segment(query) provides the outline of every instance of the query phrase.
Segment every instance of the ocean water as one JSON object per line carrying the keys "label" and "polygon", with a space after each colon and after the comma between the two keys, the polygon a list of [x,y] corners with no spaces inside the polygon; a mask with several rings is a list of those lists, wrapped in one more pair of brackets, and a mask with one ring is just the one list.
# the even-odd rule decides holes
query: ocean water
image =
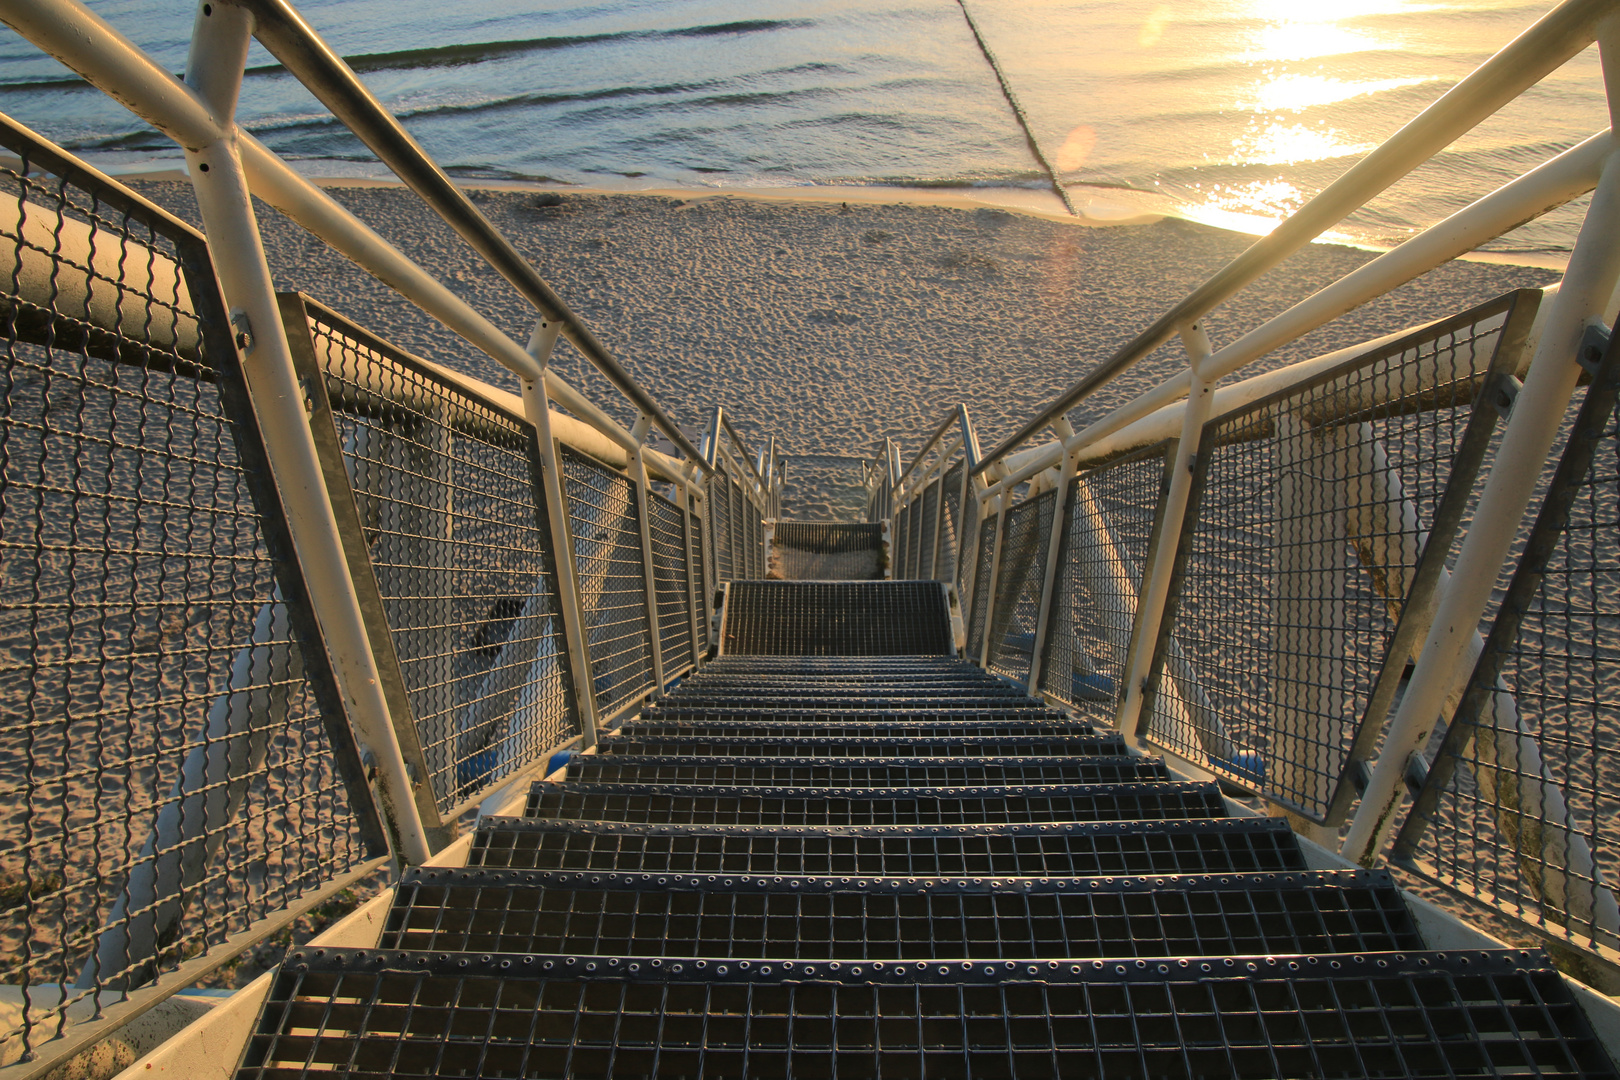
{"label": "ocean water", "polygon": [[[487,0],[304,0],[299,9],[440,162],[458,176],[626,188],[727,188],[865,185],[1052,190],[1031,138],[1083,213],[1100,217],[1148,210],[1263,233],[1541,15],[1543,6],[1502,0],[1197,0]],[[1608,124],[1596,52],[1592,48],[1334,231],[1345,242],[1386,247]],[[170,163],[178,157],[169,142],[7,29],[0,28],[0,110],[115,170]],[[376,175],[367,150],[255,45],[239,116],[263,141],[313,175]],[[91,7],[174,72],[183,71],[194,5],[186,0],[92,0]],[[1500,251],[1555,258],[1570,247],[1584,202],[1529,224],[1491,245]],[[1027,135],[986,53],[994,57],[1029,127]],[[962,3],[980,27],[985,49],[969,28]]]}

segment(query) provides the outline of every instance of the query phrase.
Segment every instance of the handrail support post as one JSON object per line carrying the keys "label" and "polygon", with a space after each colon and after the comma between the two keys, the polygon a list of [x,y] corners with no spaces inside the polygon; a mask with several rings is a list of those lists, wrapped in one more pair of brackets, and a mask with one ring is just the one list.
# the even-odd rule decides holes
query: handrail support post
{"label": "handrail support post", "polygon": [[1148,578],[1143,582],[1137,612],[1132,653],[1127,657],[1124,693],[1116,713],[1116,727],[1129,744],[1137,744],[1148,678],[1157,644],[1192,485],[1192,476],[1202,430],[1213,405],[1215,382],[1204,380],[1199,373],[1201,364],[1214,352],[1201,320],[1181,327],[1181,336],[1188,352],[1191,381],[1169,485],[1165,494],[1159,536],[1160,551],[1154,556]]}
{"label": "handrail support post", "polygon": [[653,550],[651,545],[650,492],[642,447],[644,439],[652,427],[652,419],[643,413],[637,420],[632,429],[636,447],[631,456],[631,478],[635,487],[649,638],[649,650],[653,669],[654,699],[662,695],[665,684]]}
{"label": "handrail support post", "polygon": [[521,394],[528,421],[535,427],[540,450],[547,515],[559,588],[559,599],[584,748],[592,748],[597,742],[598,714],[571,532],[568,521],[560,457],[551,427],[549,403],[543,378],[562,326],[556,319],[539,318],[525,350],[540,364],[541,378],[522,381]]}
{"label": "handrail support post", "polygon": [[333,671],[359,742],[376,762],[380,809],[386,817],[396,859],[419,865],[433,854],[389,711],[315,445],[240,158],[234,112],[253,26],[248,12],[223,5],[199,5],[188,70],[188,84],[209,102],[222,127],[218,138],[185,151],[194,191],[227,303],[252,326],[251,345],[246,347],[241,367],[259,423],[273,479],[283,493],[289,532],[330,657]]}
{"label": "handrail support post", "polygon": [[[1066,455],[1058,474],[1053,506],[1053,518],[1048,540],[1048,549],[1038,610],[1037,623],[1026,687],[1031,696],[1038,696],[1044,655],[1055,598],[1055,587],[1065,527],[1069,489],[1078,469],[1079,452],[1074,450]],[[1058,417],[1052,427],[1060,440],[1067,440],[1075,433],[1067,417]]]}

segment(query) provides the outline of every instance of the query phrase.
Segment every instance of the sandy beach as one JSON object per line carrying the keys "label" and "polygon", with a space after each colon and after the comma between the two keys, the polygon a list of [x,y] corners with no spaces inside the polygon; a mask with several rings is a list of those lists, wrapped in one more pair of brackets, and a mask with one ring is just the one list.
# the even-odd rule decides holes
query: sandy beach
{"label": "sandy beach", "polygon": [[[748,438],[775,436],[785,453],[860,453],[888,434],[913,449],[928,425],[958,401],[967,402],[987,448],[1247,246],[1251,238],[1179,220],[1099,227],[994,207],[746,197],[607,194],[480,189],[472,197],[681,425],[695,431],[719,403]],[[278,286],[305,291],[414,352],[515,390],[510,375],[275,212],[262,207],[261,226]],[[333,196],[519,339],[526,340],[533,313],[467,246],[406,190],[374,185],[332,187]],[[1512,288],[1547,285],[1559,275],[1539,268],[1455,261],[1264,360],[1257,371],[1451,313]],[[1368,251],[1314,244],[1279,271],[1213,313],[1208,324],[1218,346],[1374,256]],[[1169,346],[1099,393],[1083,413],[1096,417],[1176,370],[1184,356]],[[189,220],[197,220],[188,184],[143,180],[136,187]],[[621,416],[618,397],[568,353],[558,366]]]}

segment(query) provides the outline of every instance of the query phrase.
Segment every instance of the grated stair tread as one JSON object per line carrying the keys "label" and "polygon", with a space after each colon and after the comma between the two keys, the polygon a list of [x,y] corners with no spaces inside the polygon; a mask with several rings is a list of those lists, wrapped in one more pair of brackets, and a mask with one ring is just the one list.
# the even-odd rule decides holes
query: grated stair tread
{"label": "grated stair tread", "polygon": [[1388,873],[1361,871],[1182,875],[1078,881],[1072,878],[846,878],[799,876],[735,876],[717,882],[706,875],[599,874],[483,869],[412,869],[405,874],[386,920],[379,948],[500,953],[652,954],[666,957],[797,960],[877,960],[1130,958],[1220,954],[1390,951],[1423,947],[1409,912]]}
{"label": "grated stair tread", "polygon": [[977,877],[1101,877],[1125,875],[1305,870],[1303,855],[1286,823],[1257,819],[1069,822],[860,826],[715,826],[501,818],[479,825],[468,864],[491,867],[629,873],[871,876],[898,878]]}
{"label": "grated stair tread", "polygon": [[1163,759],[1119,755],[1075,756],[1035,756],[1010,758],[941,757],[935,758],[792,758],[776,757],[581,755],[569,762],[565,783],[657,785],[709,784],[733,786],[838,788],[857,787],[955,787],[982,785],[1124,783],[1170,779]]}
{"label": "grated stair tread", "polygon": [[613,756],[759,756],[825,758],[904,758],[1052,756],[1126,756],[1128,747],[1118,734],[1072,737],[1026,736],[934,738],[803,736],[790,740],[765,736],[739,736],[720,738],[680,735],[652,737],[638,733],[623,734],[598,741],[598,754]]}
{"label": "grated stair tread", "polygon": [[[1310,870],[1295,833],[1278,817],[1233,817],[1216,784],[1175,780],[1162,759],[1132,754],[1100,713],[1097,725],[1050,707],[959,659],[915,654],[942,632],[943,591],[937,583],[732,582],[722,632],[726,647],[756,654],[720,656],[567,765],[563,780],[531,784],[523,817],[482,817],[464,869],[414,868],[403,873],[376,950],[295,950],[283,962],[237,1075],[243,1078],[430,1076],[841,1078],[956,1078],[1616,1075],[1569,990],[1539,952],[1430,953],[1388,872]],[[810,639],[826,654],[862,647],[912,655],[791,655],[784,650]]]}
{"label": "grated stair tread", "polygon": [[1183,957],[1154,961],[844,962],[686,960],[649,956],[506,955],[305,948],[289,953],[271,988],[238,1076],[260,1080],[340,1070],[347,1077],[468,1076],[1009,1077],[1099,1076],[1588,1077],[1615,1075],[1599,1043],[1544,954],[1527,950]]}
{"label": "grated stair tread", "polygon": [[684,738],[726,740],[741,738],[773,738],[787,740],[804,740],[846,737],[852,740],[890,739],[941,740],[953,739],[1060,738],[1083,738],[1099,733],[1093,725],[1083,722],[1050,723],[1009,720],[918,722],[874,722],[839,724],[774,721],[707,720],[698,718],[686,720],[643,719],[627,723],[618,729],[617,736],[629,739]]}

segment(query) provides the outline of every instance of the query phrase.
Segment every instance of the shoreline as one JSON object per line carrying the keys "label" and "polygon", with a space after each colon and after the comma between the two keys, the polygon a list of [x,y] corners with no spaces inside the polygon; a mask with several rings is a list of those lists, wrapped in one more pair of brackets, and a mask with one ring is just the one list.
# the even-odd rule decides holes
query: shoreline
{"label": "shoreline", "polygon": [[[1263,234],[1233,229],[1181,215],[1148,211],[1109,198],[1110,188],[1088,188],[1089,197],[1075,200],[1084,212],[1081,216],[1069,214],[1053,192],[1045,188],[971,187],[944,188],[894,185],[829,185],[717,187],[691,188],[660,182],[647,185],[578,185],[560,182],[450,177],[464,191],[539,192],[581,196],[647,196],[683,200],[729,198],[778,203],[905,205],[972,210],[986,208],[1011,211],[1051,221],[1088,228],[1152,225],[1167,219],[1183,221],[1254,240]],[[1458,257],[1457,261],[1565,272],[1568,254],[1472,252]],[[96,166],[121,181],[191,182],[183,164],[155,166],[133,165],[122,168]],[[323,189],[405,189],[404,182],[393,176],[338,175],[323,176],[300,174]],[[1390,249],[1358,244],[1330,235],[1311,243],[1379,254]]]}

